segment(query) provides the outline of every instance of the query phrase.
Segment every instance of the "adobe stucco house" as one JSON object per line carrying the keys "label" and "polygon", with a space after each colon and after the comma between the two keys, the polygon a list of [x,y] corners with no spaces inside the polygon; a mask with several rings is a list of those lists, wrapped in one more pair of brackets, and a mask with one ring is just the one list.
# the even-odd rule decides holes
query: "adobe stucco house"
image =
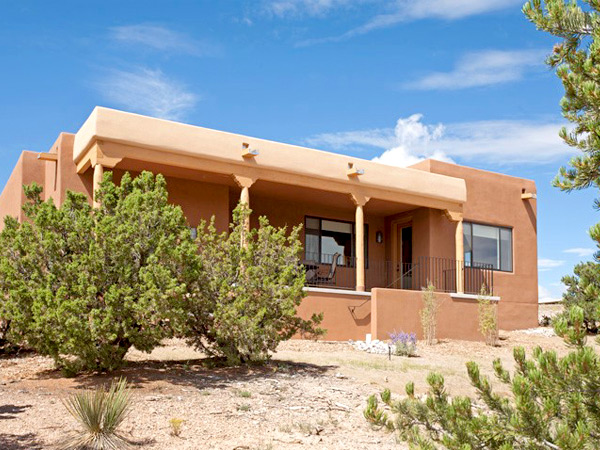
{"label": "adobe stucco house", "polygon": [[91,198],[105,170],[112,170],[116,182],[125,171],[136,173],[146,169],[166,176],[171,201],[182,206],[191,227],[214,215],[218,229],[226,230],[234,207],[240,199],[249,203],[253,211],[251,222],[256,226],[259,215],[266,215],[275,226],[303,224],[308,285],[307,296],[298,311],[303,316],[322,311],[328,340],[363,339],[368,332],[375,338],[385,338],[393,329],[420,333],[418,312],[421,307],[421,288],[430,280],[444,300],[439,318],[438,335],[446,338],[479,339],[476,295],[483,285],[498,302],[501,329],[536,327],[538,303],[535,182],[429,159],[409,168],[393,167],[351,157],[102,108],[96,108],[76,134],[62,133],[47,153],[23,152],[0,197],[0,216],[11,215],[22,219],[23,185],[36,181],[44,187],[44,197],[62,203],[67,189],[84,192]]}

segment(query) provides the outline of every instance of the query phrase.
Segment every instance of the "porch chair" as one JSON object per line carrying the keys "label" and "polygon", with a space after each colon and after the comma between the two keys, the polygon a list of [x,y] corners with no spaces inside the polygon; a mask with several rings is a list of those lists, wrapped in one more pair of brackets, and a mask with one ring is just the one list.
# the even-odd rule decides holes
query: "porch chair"
{"label": "porch chair", "polygon": [[340,253],[335,253],[332,258],[332,261],[328,275],[323,276],[318,273],[315,279],[317,284],[333,284],[335,281],[336,270],[338,265],[338,260],[341,255]]}

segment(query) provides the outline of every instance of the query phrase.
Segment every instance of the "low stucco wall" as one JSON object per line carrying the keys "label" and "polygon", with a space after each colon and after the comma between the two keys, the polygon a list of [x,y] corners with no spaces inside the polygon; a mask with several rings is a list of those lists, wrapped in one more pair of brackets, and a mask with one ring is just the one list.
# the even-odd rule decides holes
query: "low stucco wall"
{"label": "low stucco wall", "polygon": [[[420,320],[420,311],[423,307],[423,292],[413,291],[375,288],[371,290],[372,296],[372,339],[387,339],[390,332],[397,331],[414,332],[420,340],[424,337]],[[475,299],[456,299],[445,293],[436,293],[436,297],[441,301],[440,309],[438,314],[437,337],[444,339],[479,340],[483,338],[478,329],[478,305]]]}
{"label": "low stucco wall", "polygon": [[[395,331],[414,332],[419,339],[423,338],[420,314],[423,304],[422,292],[393,289],[373,288],[370,296],[358,296],[342,291],[334,293],[309,292],[298,309],[298,315],[306,320],[316,313],[323,313],[324,317],[321,326],[328,331],[322,339],[335,341],[354,340],[364,340],[367,333],[371,333],[373,339],[388,339],[391,332]],[[466,298],[457,298],[445,293],[435,293],[441,301],[437,326],[437,337],[443,339],[474,340],[483,340],[482,336],[478,329],[478,305],[476,299]]]}
{"label": "low stucco wall", "polygon": [[335,341],[354,340],[364,340],[367,333],[371,333],[371,297],[340,293],[308,292],[297,311],[298,315],[306,320],[316,313],[323,313],[324,315],[321,327],[327,330],[322,339]]}

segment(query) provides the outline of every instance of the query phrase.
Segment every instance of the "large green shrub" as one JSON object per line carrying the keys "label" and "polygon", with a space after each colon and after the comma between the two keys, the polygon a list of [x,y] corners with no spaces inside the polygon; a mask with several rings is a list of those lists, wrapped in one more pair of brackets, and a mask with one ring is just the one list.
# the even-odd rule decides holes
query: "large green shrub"
{"label": "large green shrub", "polygon": [[297,333],[317,335],[323,331],[317,327],[322,317],[315,314],[309,321],[297,317],[296,310],[304,296],[305,273],[299,258],[303,248],[299,239],[300,227],[293,228],[289,234],[286,228],[271,226],[265,217],[259,217],[259,228],[247,230],[245,224],[251,212],[245,206],[239,206],[234,210],[230,233],[217,233],[213,222],[199,226],[197,240],[202,268],[202,276],[194,286],[188,306],[188,319],[183,328],[184,334],[191,344],[214,356],[225,357],[228,363],[233,364],[265,360],[282,340],[287,340]]}
{"label": "large green shrub", "polygon": [[11,339],[26,343],[42,354],[51,356],[59,367],[72,371],[85,369],[98,371],[114,369],[120,365],[128,349],[133,346],[142,351],[150,351],[158,345],[161,339],[172,335],[171,324],[182,312],[182,301],[187,290],[187,281],[197,277],[196,250],[181,209],[168,203],[166,185],[162,176],[145,172],[134,179],[125,173],[119,187],[111,181],[111,174],[107,173],[97,194],[102,206],[93,209],[84,194],[68,192],[65,202],[57,208],[51,200],[41,201],[41,187],[34,185],[25,188],[28,201],[24,208],[28,220],[20,224],[14,218],[7,218],[0,239],[0,292],[3,297],[1,316],[11,320]]}
{"label": "large green shrub", "polygon": [[543,351],[540,347],[534,350],[532,359],[527,359],[523,348],[514,348],[516,369],[512,377],[503,367],[499,359],[494,361],[494,368],[497,378],[510,389],[512,396],[499,395],[492,390],[490,380],[481,374],[478,366],[473,362],[467,363],[468,376],[477,393],[477,400],[466,397],[451,397],[445,389],[443,376],[434,372],[427,377],[429,389],[424,399],[416,395],[413,382],[406,385],[406,398],[394,400],[387,389],[380,396],[389,409],[389,413],[380,408],[376,396],[369,397],[364,415],[370,422],[398,432],[400,437],[415,448],[430,449],[445,448],[455,450],[486,449],[595,449],[600,447],[600,358],[593,348],[586,345],[586,329],[582,310],[576,307],[570,310],[569,318],[560,318],[555,325],[555,330],[574,350],[560,359],[554,351]]}

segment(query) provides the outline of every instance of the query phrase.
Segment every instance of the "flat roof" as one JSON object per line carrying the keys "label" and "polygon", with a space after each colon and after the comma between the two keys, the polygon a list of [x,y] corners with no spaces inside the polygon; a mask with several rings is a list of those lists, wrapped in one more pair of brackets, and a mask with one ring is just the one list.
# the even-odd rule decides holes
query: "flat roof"
{"label": "flat roof", "polygon": [[[361,193],[375,197],[385,191],[388,199],[393,198],[395,192],[401,201],[402,194],[429,199],[435,204],[459,210],[466,199],[466,185],[464,179],[427,172],[417,169],[391,166],[355,157],[231,133],[100,107],[96,107],[76,134],[74,141],[73,158],[77,165],[97,142],[119,144],[129,153],[124,157],[144,159],[144,149],[150,149],[153,155],[162,155],[166,164],[180,156],[214,163],[221,173],[245,175],[256,172],[259,179],[278,174],[276,181],[285,180],[286,174],[290,176],[289,183],[310,186],[328,186],[341,193],[345,188],[350,193]],[[258,150],[258,155],[251,158],[243,158],[242,151],[244,143]],[[358,176],[347,176],[349,164],[365,172]]]}

